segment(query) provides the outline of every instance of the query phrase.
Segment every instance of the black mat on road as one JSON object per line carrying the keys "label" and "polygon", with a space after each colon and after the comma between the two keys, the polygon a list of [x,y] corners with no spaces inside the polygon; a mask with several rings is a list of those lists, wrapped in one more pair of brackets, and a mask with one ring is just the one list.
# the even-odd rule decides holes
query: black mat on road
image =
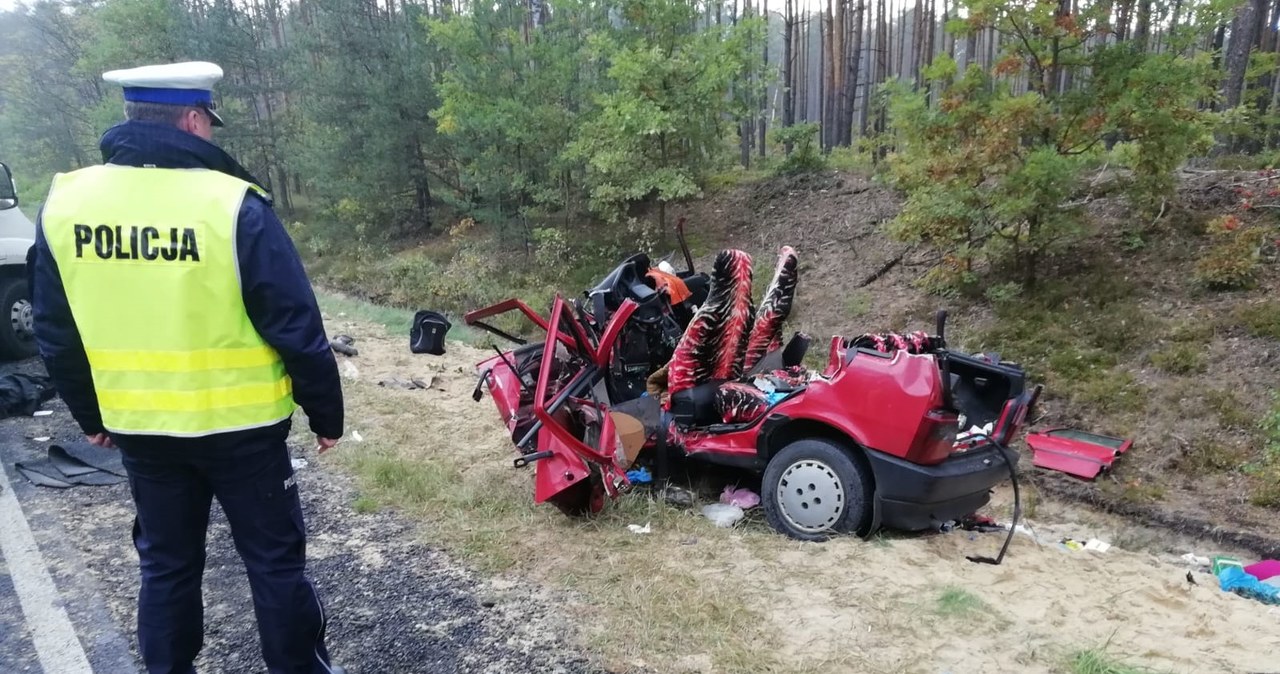
{"label": "black mat on road", "polygon": [[50,445],[45,459],[16,463],[15,467],[19,473],[38,486],[58,488],[67,488],[78,485],[99,486],[119,484],[126,481],[126,474],[118,451],[99,447],[83,442]]}

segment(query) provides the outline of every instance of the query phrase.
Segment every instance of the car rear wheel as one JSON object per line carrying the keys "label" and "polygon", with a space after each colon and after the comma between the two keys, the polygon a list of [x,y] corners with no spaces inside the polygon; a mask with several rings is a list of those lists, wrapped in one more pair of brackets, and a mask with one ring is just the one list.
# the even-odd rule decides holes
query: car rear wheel
{"label": "car rear wheel", "polygon": [[30,358],[38,353],[34,336],[31,304],[26,281],[20,278],[10,278],[0,282],[0,309],[3,313],[3,319],[0,319],[0,357],[10,361]]}
{"label": "car rear wheel", "polygon": [[824,541],[837,534],[861,532],[870,526],[874,488],[870,468],[847,448],[833,441],[814,438],[792,442],[773,456],[767,465],[763,479],[763,502],[766,518],[774,529],[792,538],[808,541]]}

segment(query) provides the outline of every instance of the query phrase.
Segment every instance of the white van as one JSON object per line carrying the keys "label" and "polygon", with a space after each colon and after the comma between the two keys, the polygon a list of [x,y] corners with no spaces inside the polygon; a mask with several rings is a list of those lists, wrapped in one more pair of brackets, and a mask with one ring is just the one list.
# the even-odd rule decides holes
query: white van
{"label": "white van", "polygon": [[26,274],[26,256],[34,241],[35,225],[21,210],[16,185],[8,166],[0,162],[0,358],[13,360],[29,358],[37,354],[32,325],[32,310]]}

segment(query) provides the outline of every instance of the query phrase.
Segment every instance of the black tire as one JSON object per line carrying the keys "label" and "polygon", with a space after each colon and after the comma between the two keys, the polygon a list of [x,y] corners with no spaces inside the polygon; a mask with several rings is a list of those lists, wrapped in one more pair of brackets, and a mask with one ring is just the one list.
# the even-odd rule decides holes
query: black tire
{"label": "black tire", "polygon": [[35,356],[38,352],[32,331],[30,296],[26,281],[21,278],[11,278],[0,281],[0,358],[7,360],[21,360]]}
{"label": "black tire", "polygon": [[814,438],[794,441],[771,457],[764,473],[762,487],[762,502],[767,520],[774,529],[792,538],[805,541],[824,541],[836,535],[865,532],[870,526],[873,513],[874,485],[870,469],[861,458],[854,455],[852,449],[830,440]]}

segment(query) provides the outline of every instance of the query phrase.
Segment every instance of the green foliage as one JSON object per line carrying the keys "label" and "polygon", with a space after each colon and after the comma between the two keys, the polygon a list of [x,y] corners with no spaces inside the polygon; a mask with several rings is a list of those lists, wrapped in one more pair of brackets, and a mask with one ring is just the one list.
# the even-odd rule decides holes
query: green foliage
{"label": "green foliage", "polygon": [[1208,369],[1204,359],[1203,346],[1191,343],[1175,343],[1162,348],[1152,353],[1149,358],[1152,365],[1166,373],[1178,375],[1186,375],[1202,373]]}
{"label": "green foliage", "polygon": [[1274,300],[1267,300],[1259,303],[1243,305],[1237,308],[1234,313],[1234,318],[1251,336],[1280,341],[1280,301]]}
{"label": "green foliage", "polygon": [[1069,659],[1070,674],[1155,674],[1153,670],[1129,664],[1107,653],[1105,647],[1078,651],[1072,654]]}
{"label": "green foliage", "polygon": [[1202,437],[1179,458],[1177,465],[1179,470],[1189,475],[1202,475],[1237,471],[1245,462],[1247,453],[1239,447],[1216,437]]}
{"label": "green foliage", "polygon": [[1266,231],[1260,226],[1245,226],[1235,215],[1227,215],[1216,219],[1209,224],[1208,230],[1214,241],[1210,249],[1196,264],[1194,274],[1197,281],[1208,288],[1216,290],[1234,290],[1252,287],[1257,278],[1263,246],[1266,241]]}
{"label": "green foliage", "polygon": [[820,128],[816,122],[775,129],[771,133],[774,143],[793,148],[792,150],[778,166],[777,172],[781,174],[794,174],[819,171],[826,167],[826,159],[821,153],[818,147],[818,135]]}
{"label": "green foliage", "polygon": [[594,61],[586,35],[608,30],[607,5],[573,0],[557,0],[548,4],[558,19],[533,31],[521,31],[526,5],[513,2],[474,5],[468,15],[435,18],[425,22],[431,39],[438,45],[448,66],[440,76],[440,104],[431,114],[461,170],[459,186],[470,208],[489,206],[498,218],[573,208],[580,199],[581,168],[565,156],[564,148],[579,134],[583,122],[598,113],[591,91],[601,86],[604,69]]}
{"label": "green foliage", "polygon": [[1274,395],[1271,408],[1258,423],[1258,428],[1262,435],[1264,446],[1264,452],[1262,464],[1253,477],[1253,484],[1249,500],[1256,505],[1275,508],[1280,506],[1280,393]]}
{"label": "green foliage", "polygon": [[[1210,91],[1210,62],[1177,54],[1149,54],[1126,44],[1086,48],[1089,38],[1104,30],[1111,5],[1100,2],[1083,3],[1076,15],[1058,15],[1054,3],[1028,4],[970,0],[961,3],[969,16],[950,25],[959,36],[991,27],[1011,37],[990,73],[972,63],[962,72],[951,58],[940,55],[924,74],[931,87],[911,87],[907,82],[888,85],[891,129],[897,148],[888,161],[892,181],[908,194],[903,210],[888,228],[900,240],[931,243],[946,252],[941,269],[927,283],[936,288],[956,288],[974,283],[982,274],[1012,270],[1023,284],[1034,285],[1045,259],[1075,243],[1085,231],[1082,214],[1073,204],[1083,187],[1079,178],[1104,139],[1120,133],[1131,140],[1134,202],[1147,211],[1173,190],[1172,170],[1205,142],[1210,118],[1196,109],[1196,101]],[[1028,77],[1029,90],[1020,94],[1010,84],[1014,77]],[[1076,88],[1064,89],[1058,85],[1067,74],[1075,79]]]}
{"label": "green foliage", "polygon": [[955,618],[969,617],[981,613],[990,612],[990,606],[976,595],[961,587],[950,586],[943,589],[937,598],[935,610],[940,616]]}
{"label": "green foliage", "polygon": [[752,69],[757,56],[749,47],[763,29],[760,21],[743,21],[719,34],[713,31],[694,32],[689,29],[697,15],[695,7],[679,0],[628,0],[622,4],[622,14],[633,22],[614,34],[596,32],[589,40],[594,57],[608,62],[606,91],[596,97],[600,113],[584,123],[580,135],[569,144],[566,156],[584,163],[590,210],[612,222],[620,220],[628,203],[651,200],[660,205],[700,193],[699,181],[716,165],[726,116],[742,112],[736,98],[726,98],[730,85]]}

